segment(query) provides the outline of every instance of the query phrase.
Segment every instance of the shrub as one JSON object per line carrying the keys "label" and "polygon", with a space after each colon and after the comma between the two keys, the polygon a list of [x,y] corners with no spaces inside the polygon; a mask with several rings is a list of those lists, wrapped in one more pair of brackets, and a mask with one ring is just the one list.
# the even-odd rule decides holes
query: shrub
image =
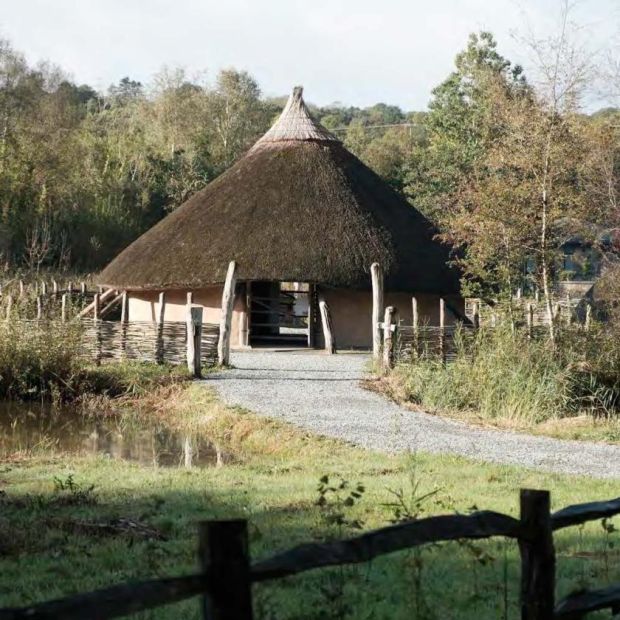
{"label": "shrub", "polygon": [[602,326],[594,326],[589,332],[577,328],[562,330],[554,347],[545,339],[529,339],[524,331],[513,332],[507,325],[493,329],[481,329],[475,337],[466,341],[457,334],[457,351],[455,360],[444,366],[440,362],[427,358],[399,365],[395,371],[397,380],[403,387],[405,397],[430,409],[445,410],[474,410],[482,416],[488,418],[512,420],[521,424],[535,424],[551,418],[572,415],[581,412],[610,415],[620,407],[620,346],[617,339],[610,336]]}

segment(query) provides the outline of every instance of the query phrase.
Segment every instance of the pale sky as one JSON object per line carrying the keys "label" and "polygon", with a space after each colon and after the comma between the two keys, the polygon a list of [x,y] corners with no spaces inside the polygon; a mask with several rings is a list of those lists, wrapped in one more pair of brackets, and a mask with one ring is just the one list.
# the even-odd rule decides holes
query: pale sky
{"label": "pale sky", "polygon": [[[304,86],[307,100],[320,105],[336,102],[364,107],[380,101],[399,105],[407,110],[425,109],[432,89],[451,71],[455,54],[464,47],[469,32],[485,29],[495,33],[501,53],[528,68],[529,61],[523,47],[511,37],[515,30],[525,33],[529,28],[539,35],[556,28],[561,0],[0,0],[0,34],[26,55],[30,62],[46,59],[58,64],[79,83],[85,82],[101,90],[125,76],[146,83],[164,65],[185,67],[190,75],[205,71],[211,79],[220,68],[233,66],[248,71],[257,78],[265,95],[286,95],[296,83]],[[572,16],[587,28],[588,45],[594,50],[603,50],[620,31],[620,0],[581,0]]]}

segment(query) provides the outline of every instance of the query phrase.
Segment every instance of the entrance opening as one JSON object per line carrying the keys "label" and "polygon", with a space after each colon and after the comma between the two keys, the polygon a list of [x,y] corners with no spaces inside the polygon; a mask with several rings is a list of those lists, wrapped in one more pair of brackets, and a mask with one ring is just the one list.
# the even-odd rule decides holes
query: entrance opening
{"label": "entrance opening", "polygon": [[306,347],[313,346],[312,337],[312,288],[308,283],[261,281],[250,282],[250,309],[249,340],[251,346],[273,346]]}

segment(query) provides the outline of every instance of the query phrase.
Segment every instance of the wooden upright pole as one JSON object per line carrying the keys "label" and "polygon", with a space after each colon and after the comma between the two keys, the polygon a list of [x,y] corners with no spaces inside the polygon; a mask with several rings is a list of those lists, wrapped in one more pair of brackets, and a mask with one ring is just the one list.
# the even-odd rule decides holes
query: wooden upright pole
{"label": "wooden upright pole", "polygon": [[121,356],[124,357],[126,353],[127,345],[127,340],[128,322],[129,316],[128,295],[126,290],[121,292]]}
{"label": "wooden upright pole", "polygon": [[534,308],[531,302],[527,306],[527,331],[528,337],[530,340],[533,336],[534,312]]}
{"label": "wooden upright pole", "polygon": [[12,295],[8,295],[7,299],[6,312],[6,320],[9,321],[11,317],[12,308],[13,304],[13,297]]}
{"label": "wooden upright pole", "polygon": [[208,579],[209,589],[203,600],[203,617],[212,620],[252,620],[253,616],[247,521],[242,520],[204,522],[200,524],[200,543],[199,554],[202,567]]}
{"label": "wooden upright pole", "polygon": [[521,531],[519,539],[519,547],[521,558],[521,620],[551,620],[554,616],[555,568],[555,554],[550,512],[550,495],[548,491],[522,489],[520,495],[520,509]]}
{"label": "wooden upright pole", "polygon": [[395,360],[396,330],[396,326],[397,312],[396,308],[392,306],[387,306],[385,312],[383,326],[383,367],[386,369],[392,368]]}
{"label": "wooden upright pole", "polygon": [[201,352],[202,330],[202,316],[203,310],[201,306],[188,306],[186,322],[187,330],[187,364],[189,372],[196,378],[201,377]]}
{"label": "wooden upright pole", "polygon": [[239,345],[242,347],[247,347],[249,343],[248,339],[249,331],[249,326],[248,314],[249,310],[248,303],[248,296],[247,292],[248,284],[246,281],[242,286],[240,298],[242,309],[239,316]]}
{"label": "wooden upright pole", "polygon": [[67,316],[67,303],[68,293],[63,293],[61,299],[61,320],[63,323],[66,322]]}
{"label": "wooden upright pole", "polygon": [[156,362],[161,365],[164,361],[164,349],[163,334],[165,315],[165,292],[159,292],[157,323],[156,348]]}
{"label": "wooden upright pole", "polygon": [[235,294],[236,272],[236,261],[231,261],[228,267],[222,299],[222,305],[220,323],[220,335],[218,345],[218,363],[221,365],[228,365],[230,361],[230,344],[232,317]]}
{"label": "wooden upright pole", "polygon": [[383,315],[384,293],[384,283],[382,270],[379,263],[372,263],[371,268],[372,294],[372,327],[373,359],[379,361],[381,354],[381,328],[379,324]]}
{"label": "wooden upright pole", "polygon": [[415,296],[412,299],[412,315],[413,337],[413,355],[416,359],[419,354],[419,317],[418,302]]}
{"label": "wooden upright pole", "polygon": [[445,363],[446,359],[446,353],[445,330],[445,302],[444,298],[440,298],[439,317],[439,341],[440,355],[442,363]]}
{"label": "wooden upright pole", "polygon": [[336,345],[333,332],[331,317],[327,303],[322,298],[319,302],[319,310],[320,310],[322,326],[324,338],[324,347],[326,352],[330,354],[336,353]]}

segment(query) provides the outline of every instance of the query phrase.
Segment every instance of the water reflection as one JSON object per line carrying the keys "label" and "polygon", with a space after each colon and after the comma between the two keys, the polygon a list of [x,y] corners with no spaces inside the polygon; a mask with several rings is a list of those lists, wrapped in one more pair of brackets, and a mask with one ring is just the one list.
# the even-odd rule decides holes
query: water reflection
{"label": "water reflection", "polygon": [[122,424],[119,418],[114,416],[97,417],[85,416],[73,407],[54,408],[44,404],[5,402],[0,401],[0,457],[18,452],[46,450],[82,455],[89,454],[102,454],[113,458],[166,467],[219,466],[231,460],[229,455],[225,454],[212,442],[205,438],[181,434],[160,426],[141,426]]}

